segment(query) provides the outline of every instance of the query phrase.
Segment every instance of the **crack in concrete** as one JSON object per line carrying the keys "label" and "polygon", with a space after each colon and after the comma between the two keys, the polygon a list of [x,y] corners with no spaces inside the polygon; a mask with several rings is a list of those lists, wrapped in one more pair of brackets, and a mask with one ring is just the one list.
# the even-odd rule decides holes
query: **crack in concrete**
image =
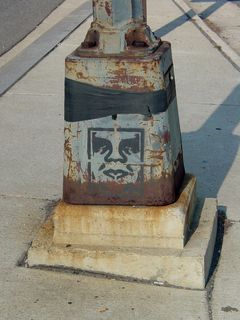
{"label": "crack in concrete", "polygon": [[20,95],[33,96],[37,96],[35,97],[42,96],[59,96],[59,94],[55,93],[48,93],[44,94],[36,93],[24,93],[24,92],[22,93],[12,92],[8,92],[4,95],[7,96],[13,96],[17,95],[16,96]]}
{"label": "crack in concrete", "polygon": [[45,198],[29,196],[25,195],[17,194],[6,194],[2,193],[4,194],[0,194],[0,198],[17,198],[29,200],[36,200],[52,202],[56,202],[60,201],[60,198]]}
{"label": "crack in concrete", "polygon": [[100,278],[113,280],[132,283],[136,283],[155,286],[176,289],[180,290],[193,291],[205,291],[205,289],[195,289],[186,287],[176,286],[169,284],[166,282],[164,282],[160,284],[155,281],[149,280],[144,280],[138,279],[131,277],[120,276],[112,274],[106,273],[101,272],[101,273],[82,270],[68,267],[64,267],[62,266],[56,267],[41,265],[37,266],[29,267],[26,261],[26,255],[23,260],[18,264],[18,266],[23,267],[34,269],[44,270],[63,273],[69,273],[75,275],[80,275],[88,277]]}

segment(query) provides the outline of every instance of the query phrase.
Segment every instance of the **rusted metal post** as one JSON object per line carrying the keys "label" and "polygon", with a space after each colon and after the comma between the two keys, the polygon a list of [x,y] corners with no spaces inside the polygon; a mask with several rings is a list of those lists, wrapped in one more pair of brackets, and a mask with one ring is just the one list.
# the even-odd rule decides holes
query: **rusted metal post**
{"label": "rusted metal post", "polygon": [[64,201],[73,204],[164,205],[172,203],[176,200],[184,175],[184,168],[177,105],[174,75],[170,44],[162,41],[156,37],[146,23],[146,0],[93,0],[93,21],[84,41],[78,49],[66,58],[65,133],[64,194]]}
{"label": "rusted metal post", "polygon": [[132,3],[133,19],[136,20],[143,20],[145,23],[147,20],[147,13],[146,0],[133,0]]}
{"label": "rusted metal post", "polygon": [[133,40],[142,42],[141,45],[152,47],[156,44],[156,39],[146,24],[146,0],[121,0],[123,1],[115,0],[93,0],[93,22],[84,42],[81,46],[86,49],[92,49],[91,52],[93,52],[93,48],[97,47],[98,51],[109,54],[124,52]]}

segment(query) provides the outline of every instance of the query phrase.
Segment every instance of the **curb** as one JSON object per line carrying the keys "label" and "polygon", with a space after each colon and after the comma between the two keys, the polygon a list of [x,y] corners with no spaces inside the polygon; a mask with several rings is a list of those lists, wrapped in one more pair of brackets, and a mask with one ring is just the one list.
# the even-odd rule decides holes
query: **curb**
{"label": "curb", "polygon": [[181,11],[187,16],[188,16],[195,25],[206,37],[222,54],[239,72],[240,70],[240,56],[225,42],[211,29],[210,29],[198,15],[184,0],[172,0]]}
{"label": "curb", "polygon": [[86,0],[76,9],[70,13],[53,26],[34,41],[22,51],[11,60],[4,65],[0,69],[0,97],[4,94],[16,83],[29,71],[33,68],[47,55],[53,50],[61,43],[75,30],[87,20],[92,14],[92,5],[90,0]]}

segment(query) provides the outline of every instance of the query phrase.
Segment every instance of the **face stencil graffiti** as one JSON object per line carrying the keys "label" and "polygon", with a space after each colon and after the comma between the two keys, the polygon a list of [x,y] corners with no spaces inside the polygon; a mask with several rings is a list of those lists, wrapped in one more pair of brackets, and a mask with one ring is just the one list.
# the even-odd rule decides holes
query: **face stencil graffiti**
{"label": "face stencil graffiti", "polygon": [[134,183],[138,181],[142,181],[143,177],[144,145],[144,131],[141,129],[113,129],[91,128],[88,131],[88,155],[89,163],[88,167],[89,175],[91,178],[91,182],[106,182],[111,181],[125,183]]}

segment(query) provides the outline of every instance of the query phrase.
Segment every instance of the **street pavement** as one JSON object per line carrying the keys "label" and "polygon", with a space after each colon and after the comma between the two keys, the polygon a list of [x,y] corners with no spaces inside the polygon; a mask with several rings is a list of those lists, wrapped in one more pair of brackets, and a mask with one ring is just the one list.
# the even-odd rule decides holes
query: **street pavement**
{"label": "street pavement", "polygon": [[0,3],[0,55],[7,51],[26,36],[30,32],[53,10],[60,4],[65,0],[50,0],[52,1],[44,0],[39,1],[37,0],[23,0],[19,1],[13,0],[7,0],[5,1],[1,0]]}
{"label": "street pavement", "polygon": [[[240,279],[239,269],[240,257],[239,245],[240,241],[240,177],[239,173],[240,161],[239,145],[240,127],[240,74],[231,64],[172,1],[158,0],[148,0],[148,12],[149,24],[156,33],[172,43],[183,144],[186,169],[198,177],[198,195],[202,197],[217,197],[222,211],[226,213],[228,219],[224,237],[220,261],[208,288],[202,291],[181,289],[126,282],[84,275],[33,269],[18,266],[42,223],[62,194],[63,132],[64,58],[81,43],[91,22],[90,18],[48,55],[4,95],[0,99],[0,142],[1,146],[0,167],[1,171],[0,190],[0,213],[1,217],[0,232],[0,319],[5,320],[17,319],[22,320],[109,319],[166,320],[205,320],[240,319],[240,301],[239,297]],[[64,18],[63,8],[79,5],[85,1],[67,0],[59,7]]]}

